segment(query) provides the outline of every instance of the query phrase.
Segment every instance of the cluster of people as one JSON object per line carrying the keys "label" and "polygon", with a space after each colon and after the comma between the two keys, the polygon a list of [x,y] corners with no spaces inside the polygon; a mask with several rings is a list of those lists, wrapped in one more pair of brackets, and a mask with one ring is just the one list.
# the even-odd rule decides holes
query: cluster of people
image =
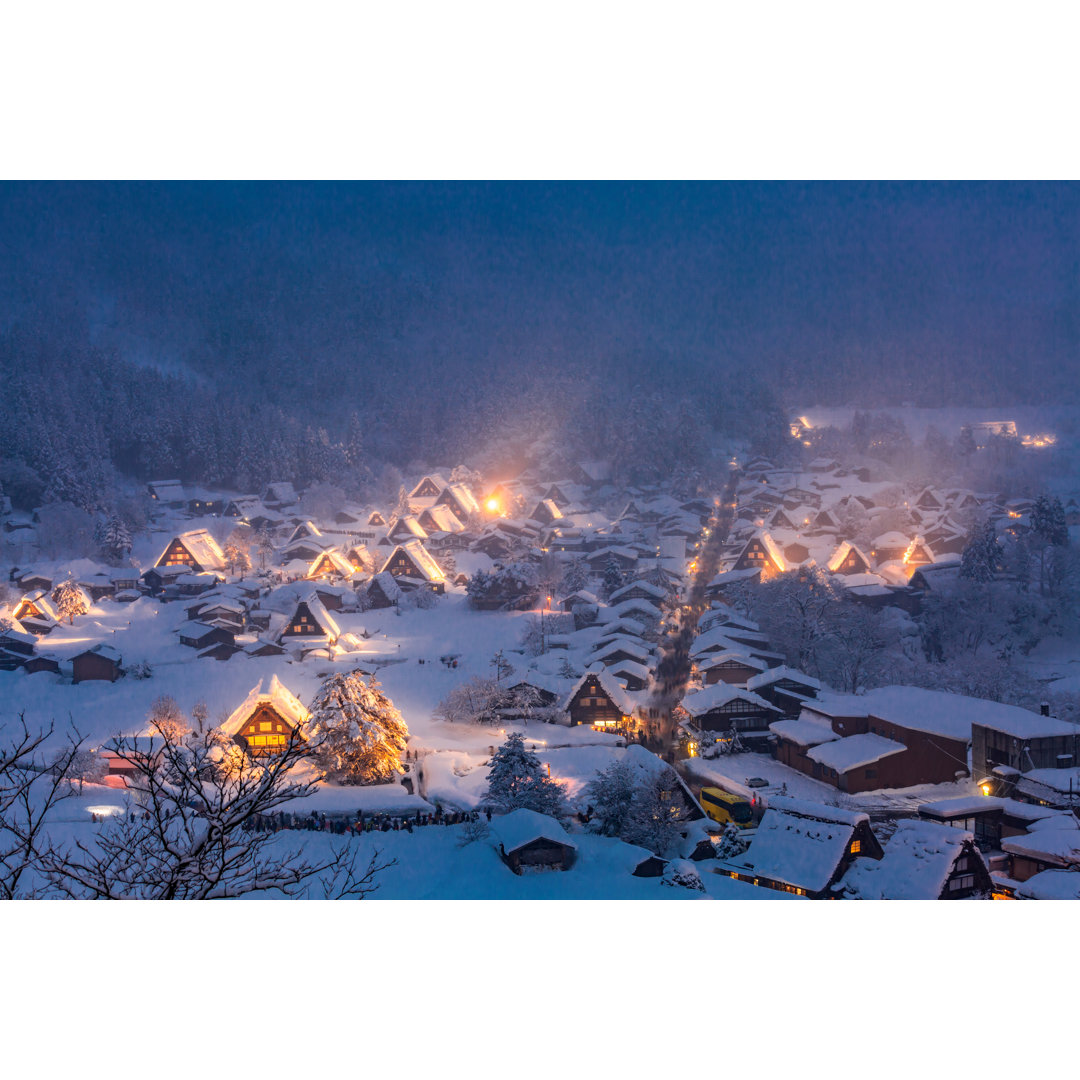
{"label": "cluster of people", "polygon": [[367,816],[358,811],[354,820],[349,820],[343,817],[331,817],[313,810],[309,815],[294,815],[282,811],[274,815],[256,816],[250,820],[249,829],[256,832],[275,832],[283,829],[309,831],[326,831],[337,835],[358,834],[367,832],[412,831],[418,827],[430,825],[454,825],[478,821],[480,815],[478,811],[445,811],[439,806],[434,813],[424,813],[419,810],[409,815],[374,814]]}

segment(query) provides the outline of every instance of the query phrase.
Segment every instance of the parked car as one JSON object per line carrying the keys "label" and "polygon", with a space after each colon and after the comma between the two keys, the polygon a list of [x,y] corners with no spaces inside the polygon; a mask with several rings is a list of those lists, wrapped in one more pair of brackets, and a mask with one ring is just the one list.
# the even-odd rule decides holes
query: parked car
{"label": "parked car", "polygon": [[753,777],[751,778],[747,778],[746,785],[751,788],[763,788],[769,786],[769,782],[763,778],[759,777]]}

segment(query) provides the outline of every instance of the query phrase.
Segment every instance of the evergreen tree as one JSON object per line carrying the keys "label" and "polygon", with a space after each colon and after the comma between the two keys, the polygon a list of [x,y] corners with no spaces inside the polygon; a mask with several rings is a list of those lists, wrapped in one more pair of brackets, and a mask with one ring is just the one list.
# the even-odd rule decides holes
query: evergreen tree
{"label": "evergreen tree", "polygon": [[265,570],[275,551],[273,539],[270,533],[264,526],[256,531],[255,540],[255,546],[259,563],[261,569]]}
{"label": "evergreen tree", "polygon": [[567,568],[560,583],[564,595],[570,595],[586,588],[589,582],[590,574],[588,566],[583,559],[578,558],[572,561]]}
{"label": "evergreen tree", "polygon": [[127,559],[130,554],[132,546],[132,537],[127,524],[119,515],[113,514],[109,518],[102,535],[101,546],[103,556],[109,561],[122,562]]}
{"label": "evergreen tree", "polygon": [[1045,495],[1039,495],[1034,504],[1030,516],[1031,536],[1037,548],[1039,557],[1039,573],[1040,593],[1045,595],[1049,583],[1051,560],[1050,549],[1067,546],[1069,539],[1063,506],[1058,498]]}
{"label": "evergreen tree", "polygon": [[614,761],[585,786],[585,796],[592,811],[593,820],[598,831],[611,836],[620,836],[624,830],[631,811],[636,785],[635,771],[625,757]]}
{"label": "evergreen tree", "polygon": [[623,574],[614,555],[609,553],[603,575],[602,589],[605,599],[609,598],[611,594],[623,586]]}
{"label": "evergreen tree", "polygon": [[969,457],[977,452],[977,445],[973,435],[972,428],[968,425],[964,425],[961,429],[956,445],[957,452],[963,457]]}
{"label": "evergreen tree", "polygon": [[960,573],[961,577],[980,583],[987,583],[994,580],[1004,556],[1003,548],[998,541],[995,526],[989,521],[985,521],[973,534],[962,552]]}
{"label": "evergreen tree", "polygon": [[1035,501],[1031,512],[1030,521],[1032,532],[1047,545],[1062,547],[1068,545],[1068,530],[1063,506],[1059,498],[1041,495]]}
{"label": "evergreen tree", "polygon": [[646,848],[663,857],[681,832],[683,823],[687,816],[687,811],[681,797],[681,792],[676,775],[672,769],[665,767],[663,771],[642,783],[636,788],[633,803],[622,833],[623,840]]}
{"label": "evergreen tree", "polygon": [[483,797],[483,803],[504,813],[521,807],[563,819],[569,816],[570,810],[561,786],[545,774],[536,753],[525,749],[523,733],[512,732],[492,757],[489,770],[489,782]]}
{"label": "evergreen tree", "polygon": [[89,606],[86,595],[72,579],[63,582],[54,589],[52,597],[57,607],[58,614],[63,618],[68,618],[70,625],[76,615],[81,615],[89,612]]}
{"label": "evergreen tree", "polygon": [[372,674],[365,683],[362,671],[332,674],[320,688],[311,705],[310,736],[314,751],[314,759],[328,779],[347,785],[390,783],[401,771],[400,758],[406,747],[408,729],[400,714]]}

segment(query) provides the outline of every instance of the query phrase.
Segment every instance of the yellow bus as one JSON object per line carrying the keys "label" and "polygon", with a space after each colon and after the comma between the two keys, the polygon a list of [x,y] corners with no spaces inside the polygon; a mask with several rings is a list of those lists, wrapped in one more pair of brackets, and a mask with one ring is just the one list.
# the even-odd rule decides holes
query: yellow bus
{"label": "yellow bus", "polygon": [[700,803],[705,813],[716,822],[723,824],[732,823],[741,828],[748,828],[754,825],[751,803],[746,799],[735,795],[716,787],[702,787],[700,795]]}

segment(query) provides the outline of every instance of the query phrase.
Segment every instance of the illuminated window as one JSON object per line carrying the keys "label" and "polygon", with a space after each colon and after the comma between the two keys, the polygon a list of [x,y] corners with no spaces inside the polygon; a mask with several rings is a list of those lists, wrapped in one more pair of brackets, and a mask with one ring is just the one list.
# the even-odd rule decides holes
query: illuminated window
{"label": "illuminated window", "polygon": [[253,735],[250,739],[250,744],[253,746],[266,746],[267,736]]}
{"label": "illuminated window", "polygon": [[850,853],[854,855],[855,854],[859,854],[861,851],[861,840],[852,840],[850,847]]}
{"label": "illuminated window", "polygon": [[260,722],[259,727],[260,732],[268,732],[272,730],[272,722]]}

